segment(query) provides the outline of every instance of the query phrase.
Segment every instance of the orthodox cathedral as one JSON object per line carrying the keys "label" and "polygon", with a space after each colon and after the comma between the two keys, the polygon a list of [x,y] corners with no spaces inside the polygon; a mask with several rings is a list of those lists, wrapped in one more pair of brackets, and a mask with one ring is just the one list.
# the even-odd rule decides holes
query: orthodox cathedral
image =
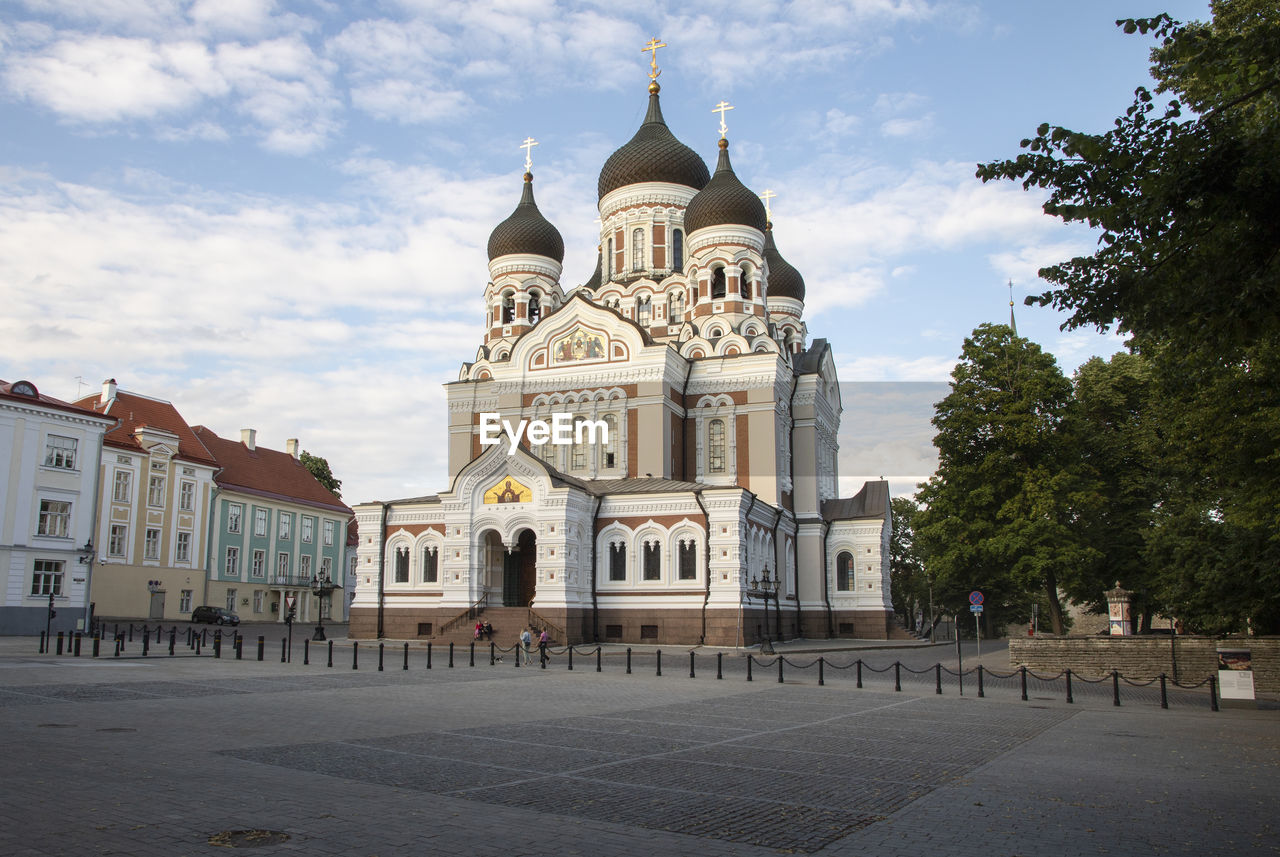
{"label": "orthodox cathedral", "polygon": [[[529,624],[547,628],[555,642],[621,642],[744,646],[767,638],[888,637],[893,623],[889,588],[889,495],[886,481],[867,482],[854,497],[837,498],[837,435],[843,407],[830,344],[807,338],[804,278],[779,252],[762,198],[741,183],[731,165],[722,104],[718,160],[713,174],[700,156],[673,135],[662,117],[656,61],[651,64],[647,116],[632,138],[607,159],[599,175],[600,241],[596,271],[586,283],[567,290],[561,282],[564,240],[537,208],[528,156],[518,205],[489,235],[484,341],[447,389],[449,488],[438,495],[358,505],[359,546],[349,632],[353,638],[464,639],[478,619],[488,619],[504,641]],[[529,425],[529,432],[486,436],[484,422]],[[553,443],[544,430],[555,422],[580,429]]]}

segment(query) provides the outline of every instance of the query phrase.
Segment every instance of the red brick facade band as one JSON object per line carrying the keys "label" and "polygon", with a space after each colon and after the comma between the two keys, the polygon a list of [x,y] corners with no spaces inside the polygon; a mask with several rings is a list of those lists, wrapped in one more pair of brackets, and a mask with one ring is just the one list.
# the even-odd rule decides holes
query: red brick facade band
{"label": "red brick facade band", "polygon": [[667,527],[687,521],[694,523],[700,523],[694,515],[701,517],[700,512],[691,512],[687,514],[679,514],[652,516],[602,517],[597,519],[595,532],[598,534],[606,527],[616,522],[633,529],[645,524],[651,522]]}

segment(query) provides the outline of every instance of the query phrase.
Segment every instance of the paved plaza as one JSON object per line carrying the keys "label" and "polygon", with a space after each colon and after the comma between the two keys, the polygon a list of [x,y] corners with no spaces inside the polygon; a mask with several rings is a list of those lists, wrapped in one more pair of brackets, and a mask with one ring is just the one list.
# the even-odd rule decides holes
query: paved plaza
{"label": "paved plaza", "polygon": [[1083,685],[1071,705],[1047,684],[1033,683],[1025,703],[1011,680],[990,682],[984,699],[968,683],[962,698],[952,679],[936,694],[936,675],[922,666],[949,654],[946,648],[911,651],[900,692],[894,691],[893,650],[862,650],[864,686],[858,689],[850,652],[827,654],[821,686],[812,653],[790,655],[783,684],[767,657],[748,683],[742,654],[724,652],[718,680],[715,650],[698,652],[692,679],[687,649],[665,651],[659,677],[655,651],[634,652],[630,675],[620,649],[600,659],[581,653],[570,672],[563,652],[546,669],[515,667],[510,653],[492,667],[485,649],[471,668],[466,650],[457,652],[453,670],[438,650],[429,671],[418,647],[404,671],[401,648],[389,647],[382,673],[373,648],[362,645],[358,670],[343,640],[330,669],[322,655],[282,665],[276,651],[263,662],[204,656],[99,658],[38,655],[29,640],[0,642],[0,696],[5,786],[0,803],[0,855],[216,855],[231,847],[262,855],[572,855],[727,854],[915,855],[1280,854],[1280,710],[1211,712],[1205,693],[1175,692],[1166,711],[1153,691],[1126,688],[1123,706]]}

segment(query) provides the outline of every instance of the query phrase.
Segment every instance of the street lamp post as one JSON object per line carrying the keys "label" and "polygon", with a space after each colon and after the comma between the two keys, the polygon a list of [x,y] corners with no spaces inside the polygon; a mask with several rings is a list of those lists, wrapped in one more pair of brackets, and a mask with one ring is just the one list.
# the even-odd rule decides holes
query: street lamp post
{"label": "street lamp post", "polygon": [[761,579],[753,577],[750,583],[750,590],[746,593],[749,598],[759,598],[764,601],[766,613],[765,630],[765,640],[761,641],[761,653],[772,653],[772,636],[769,631],[769,615],[768,606],[771,599],[775,604],[775,608],[778,614],[778,623],[777,634],[781,639],[780,618],[780,606],[778,602],[778,578],[771,579],[767,564],[762,571]]}
{"label": "street lamp post", "polygon": [[323,641],[327,639],[323,625],[325,601],[332,598],[332,594],[337,585],[325,574],[321,573],[314,580],[312,584],[312,590],[319,602],[318,611],[318,623],[312,637],[312,641]]}

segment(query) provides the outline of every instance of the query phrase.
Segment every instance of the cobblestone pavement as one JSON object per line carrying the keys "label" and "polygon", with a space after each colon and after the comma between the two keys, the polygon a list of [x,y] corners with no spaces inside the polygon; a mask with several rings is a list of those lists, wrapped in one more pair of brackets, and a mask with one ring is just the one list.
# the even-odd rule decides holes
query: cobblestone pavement
{"label": "cobblestone pavement", "polygon": [[654,653],[634,654],[630,676],[619,656],[577,659],[572,673],[561,654],[544,670],[458,657],[455,669],[415,657],[406,672],[389,652],[383,673],[361,647],[361,665],[195,658],[99,659],[38,656],[0,647],[0,751],[5,762],[5,787],[0,794],[0,855],[216,855],[242,831],[281,831],[288,840],[252,849],[262,855],[302,852],[367,857],[446,854],[553,855],[730,854],[911,855],[1279,854],[1275,809],[1280,798],[1280,715],[1275,710],[1210,712],[1203,693],[1161,711],[1157,699],[1130,695],[1115,709],[1107,692],[1078,694],[1074,705],[1034,681],[1023,703],[1017,679],[999,679],[980,700],[968,682],[962,698],[952,680],[937,696],[934,673],[910,674],[894,692],[891,655],[868,665],[861,690],[852,669],[830,669],[819,687],[811,658],[789,657],[783,685],[770,665],[757,666],[748,684],[743,657],[726,657],[717,681],[713,655],[700,655],[691,679],[687,653],[672,653],[659,678]]}

